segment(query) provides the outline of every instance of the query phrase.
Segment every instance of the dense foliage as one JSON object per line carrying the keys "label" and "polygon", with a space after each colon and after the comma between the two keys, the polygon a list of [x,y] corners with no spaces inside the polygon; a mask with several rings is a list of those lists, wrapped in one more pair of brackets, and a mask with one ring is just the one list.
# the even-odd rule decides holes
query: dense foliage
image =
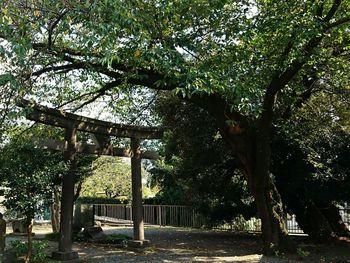
{"label": "dense foliage", "polygon": [[52,195],[55,182],[62,174],[66,169],[62,159],[56,154],[48,154],[44,151],[36,148],[26,140],[20,138],[16,138],[2,148],[0,159],[0,174],[2,181],[2,185],[8,188],[5,194],[5,198],[4,205],[11,211],[17,212],[19,217],[23,217],[30,220],[34,218],[34,214],[42,211],[52,200]]}
{"label": "dense foliage", "polygon": [[255,209],[251,207],[253,202],[252,198],[248,193],[247,185],[239,169],[238,164],[223,141],[210,115],[206,112],[192,104],[185,103],[174,97],[164,96],[157,101],[156,110],[162,118],[163,125],[167,127],[165,139],[164,159],[158,162],[156,167],[152,171],[152,179],[162,188],[157,197],[165,204],[185,204],[194,206],[203,214],[211,219],[211,223],[228,222],[240,214],[248,218],[255,214]]}
{"label": "dense foliage", "polygon": [[298,222],[309,235],[316,238],[329,238],[333,236],[348,236],[350,232],[342,222],[337,206],[350,201],[349,189],[350,177],[350,154],[349,113],[350,97],[346,87],[336,92],[330,93],[318,92],[313,95],[295,112],[291,118],[280,126],[273,144],[274,149],[272,171],[275,175],[280,192],[289,210],[297,215]]}
{"label": "dense foliage", "polygon": [[[341,221],[336,206],[350,201],[349,188],[350,171],[349,134],[346,130],[348,124],[347,111],[339,110],[348,105],[346,100],[340,105],[337,99],[338,111],[323,99],[323,110],[310,113],[305,112],[305,107],[310,107],[317,103],[322,94],[318,94],[309,99],[288,122],[280,122],[279,128],[275,130],[275,135],[273,143],[272,172],[278,188],[288,212],[297,215],[297,219],[304,232],[313,237],[319,238],[333,235],[346,236],[350,232],[343,227],[339,228]],[[157,103],[156,109],[162,118],[162,122],[167,128],[163,161],[157,162],[157,167],[152,171],[153,179],[162,187],[158,197],[163,202],[170,204],[182,203],[196,206],[204,214],[209,215],[213,223],[222,220],[231,220],[236,214],[252,215],[254,211],[246,204],[242,206],[242,201],[249,199],[246,188],[242,183],[237,165],[223,143],[222,139],[208,114],[192,104],[185,103],[174,97],[163,96]],[[314,209],[319,211],[315,214],[311,214],[310,210],[311,201]],[[322,225],[328,227],[327,233],[323,232]],[[334,118],[328,118],[330,114]]]}

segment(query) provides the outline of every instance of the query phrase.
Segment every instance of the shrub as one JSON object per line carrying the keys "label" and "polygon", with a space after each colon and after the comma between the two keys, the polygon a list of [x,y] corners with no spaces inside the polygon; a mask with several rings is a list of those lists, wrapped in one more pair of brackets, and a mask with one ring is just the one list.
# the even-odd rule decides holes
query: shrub
{"label": "shrub", "polygon": [[128,204],[128,201],[126,200],[122,200],[113,198],[95,197],[79,197],[76,201],[76,203],[87,204]]}
{"label": "shrub", "polygon": [[[33,241],[33,254],[30,260],[30,263],[45,263],[47,262],[45,249],[48,247],[48,243],[44,241]],[[10,246],[14,251],[16,258],[20,257],[27,254],[28,250],[28,243],[17,240],[15,240],[10,242]]]}
{"label": "shrub", "polygon": [[132,239],[131,237],[123,234],[112,234],[107,236],[103,239],[98,242],[98,243],[105,244],[113,244],[126,245],[128,241]]}

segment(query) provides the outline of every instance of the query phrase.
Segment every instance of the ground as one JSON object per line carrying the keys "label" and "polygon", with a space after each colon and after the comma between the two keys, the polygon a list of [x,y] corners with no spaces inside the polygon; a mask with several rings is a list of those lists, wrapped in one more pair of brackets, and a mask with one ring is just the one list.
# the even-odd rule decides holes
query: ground
{"label": "ground", "polygon": [[[94,245],[87,243],[74,244],[73,249],[78,251],[80,258],[86,263],[101,262],[109,263],[116,262],[162,262],[166,263],[189,262],[267,262],[271,263],[284,262],[332,262],[336,263],[345,262],[350,262],[350,247],[348,243],[344,242],[335,243],[331,244],[317,245],[306,241],[305,237],[296,237],[300,246],[298,255],[280,255],[272,257],[266,257],[261,255],[260,250],[260,237],[257,235],[240,234],[220,231],[210,231],[183,229],[168,227],[146,227],[145,232],[146,238],[152,241],[150,246],[144,249],[119,248],[111,246]],[[132,236],[132,228],[103,227],[106,234],[117,233],[127,234]],[[50,226],[35,226],[34,230],[36,239],[44,238],[44,234],[50,232]],[[21,239],[25,240],[25,237],[9,235],[7,238],[7,243],[14,239]],[[49,242],[50,247],[48,253],[57,249],[57,242]]]}

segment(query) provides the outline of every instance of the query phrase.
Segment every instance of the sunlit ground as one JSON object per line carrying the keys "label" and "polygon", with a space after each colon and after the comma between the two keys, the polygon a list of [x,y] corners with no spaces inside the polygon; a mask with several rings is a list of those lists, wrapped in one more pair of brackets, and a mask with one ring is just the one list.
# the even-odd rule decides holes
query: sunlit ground
{"label": "sunlit ground", "polygon": [[[289,255],[279,254],[278,257],[270,257],[262,256],[260,252],[260,238],[256,235],[246,235],[227,232],[194,230],[181,228],[165,227],[146,227],[145,231],[145,235],[147,239],[151,240],[151,245],[143,249],[119,248],[112,245],[99,245],[88,243],[75,243],[73,249],[78,252],[81,259],[85,262],[166,262],[170,263],[183,262],[280,262],[350,262],[350,245],[345,243],[317,245],[308,242],[303,238],[297,237],[300,245],[300,249],[299,254]],[[103,227],[105,233],[110,234],[114,233],[125,234],[132,236],[132,227]],[[51,233],[51,225],[36,225],[34,229],[35,234],[34,239],[43,239],[46,233]],[[26,236],[18,236],[9,234],[7,238],[7,243],[15,239],[25,240]],[[57,249],[57,242],[49,242],[48,255]],[[8,227],[8,234],[13,231]]]}

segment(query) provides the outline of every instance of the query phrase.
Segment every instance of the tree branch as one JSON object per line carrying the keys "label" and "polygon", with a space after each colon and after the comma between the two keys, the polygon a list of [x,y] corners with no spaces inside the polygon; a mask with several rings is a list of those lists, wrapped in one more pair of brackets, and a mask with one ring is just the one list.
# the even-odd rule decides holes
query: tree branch
{"label": "tree branch", "polygon": [[90,99],[84,102],[77,107],[74,108],[73,111],[76,111],[91,103],[95,101],[102,96],[109,90],[110,90],[115,87],[121,84],[121,81],[119,80],[115,80],[117,81],[113,81],[106,84],[101,88],[98,90],[96,92],[95,96],[94,96]]}
{"label": "tree branch", "polygon": [[56,20],[51,23],[50,24],[48,27],[48,45],[49,47],[52,46],[53,42],[52,39],[52,35],[55,28],[66,14],[68,13],[68,9],[63,10],[57,17]]}
{"label": "tree branch", "polygon": [[324,9],[324,1],[320,3],[317,7],[316,14],[318,17],[322,17]]}
{"label": "tree branch", "polygon": [[130,125],[131,124],[135,123],[136,120],[141,117],[143,112],[149,108],[156,99],[159,93],[159,91],[158,89],[152,98],[151,98],[147,104],[148,105],[146,105],[139,110],[139,112],[136,117],[135,117],[130,121]]}
{"label": "tree branch", "polygon": [[350,22],[350,17],[344,17],[334,22],[329,24],[326,28],[328,30],[334,28],[343,24],[348,23]]}
{"label": "tree branch", "polygon": [[[164,81],[164,85],[162,86],[158,84],[160,80],[161,81],[166,79],[166,75],[160,73],[154,70],[150,69],[134,67],[119,63],[115,61],[111,63],[111,67],[116,71],[111,70],[106,66],[100,63],[95,62],[81,61],[66,54],[66,50],[70,53],[78,55],[82,55],[83,53],[74,52],[73,50],[69,50],[62,48],[59,49],[52,47],[49,50],[46,45],[42,43],[35,43],[31,45],[35,49],[40,49],[48,54],[52,54],[71,64],[60,66],[51,67],[35,72],[34,75],[39,75],[51,71],[73,70],[76,69],[93,69],[107,76],[115,79],[119,81],[123,79],[125,84],[126,83],[134,85],[146,86],[153,89],[158,90],[172,90],[177,87],[176,83],[172,78],[173,85],[168,85],[168,81]],[[125,72],[123,74],[117,71]]]}
{"label": "tree branch", "polygon": [[307,61],[312,52],[319,44],[323,38],[324,34],[327,30],[327,24],[337,11],[341,3],[341,0],[334,0],[333,4],[326,16],[322,21],[325,25],[322,30],[320,35],[312,38],[306,43],[302,49],[303,56],[300,58],[293,61],[289,67],[285,71],[280,74],[276,74],[270,83],[265,94],[263,105],[263,109],[262,122],[271,123],[272,119],[272,114],[273,108],[275,101],[275,95],[289,83],[300,70]]}
{"label": "tree branch", "polygon": [[332,6],[328,12],[326,16],[322,21],[325,22],[329,22],[332,17],[334,16],[338,9],[342,1],[343,0],[334,0]]}
{"label": "tree branch", "polygon": [[194,94],[189,98],[185,98],[190,102],[191,102],[208,111],[210,115],[211,115],[218,121],[220,126],[224,125],[227,126],[228,122],[233,121],[238,125],[242,127],[247,128],[249,124],[247,117],[243,115],[237,111],[231,110],[230,109],[228,102],[221,97],[217,94]]}
{"label": "tree branch", "polygon": [[283,119],[289,119],[292,115],[292,108],[297,109],[301,108],[304,104],[304,103],[308,101],[312,95],[313,94],[317,91],[316,90],[315,88],[317,80],[314,78],[309,78],[306,76],[304,76],[303,79],[303,86],[306,88],[305,91],[300,94],[293,103],[290,104],[283,113],[282,116]]}
{"label": "tree branch", "polygon": [[82,62],[78,62],[80,63],[62,65],[60,66],[54,66],[46,67],[42,69],[31,73],[30,76],[39,76],[45,73],[51,72],[54,71],[67,71],[84,68],[84,63]]}

